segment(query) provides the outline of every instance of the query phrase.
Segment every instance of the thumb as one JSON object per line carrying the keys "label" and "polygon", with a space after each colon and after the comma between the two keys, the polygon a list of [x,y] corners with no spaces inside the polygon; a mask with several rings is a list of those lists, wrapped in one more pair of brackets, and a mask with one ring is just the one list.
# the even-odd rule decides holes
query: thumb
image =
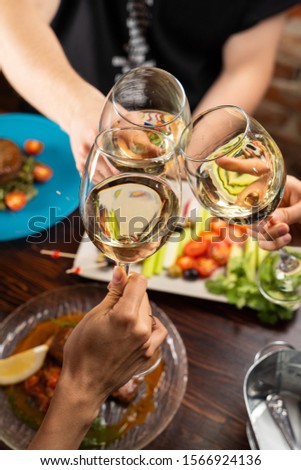
{"label": "thumb", "polygon": [[291,225],[297,223],[301,223],[301,204],[299,203],[291,206],[290,207],[282,208],[277,209],[272,215],[272,216],[271,220],[273,224],[280,223],[284,223],[288,225]]}
{"label": "thumb", "polygon": [[119,266],[115,266],[113,272],[113,276],[111,281],[108,286],[108,293],[103,301],[105,308],[110,309],[115,305],[123,294],[124,288],[127,282],[127,276],[124,270]]}

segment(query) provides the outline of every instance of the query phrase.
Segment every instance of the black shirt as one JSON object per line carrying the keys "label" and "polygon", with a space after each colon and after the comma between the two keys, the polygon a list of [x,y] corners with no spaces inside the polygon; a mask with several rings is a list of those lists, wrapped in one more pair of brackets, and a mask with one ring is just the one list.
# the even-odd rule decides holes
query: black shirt
{"label": "black shirt", "polygon": [[84,78],[103,92],[107,94],[119,75],[134,67],[145,64],[160,67],[175,75],[183,85],[193,109],[221,71],[221,60],[222,48],[226,40],[233,34],[251,27],[260,21],[285,10],[299,2],[292,0],[233,0],[226,2],[222,0],[70,0],[61,0],[61,4],[52,26],[64,48],[66,54],[73,66]]}

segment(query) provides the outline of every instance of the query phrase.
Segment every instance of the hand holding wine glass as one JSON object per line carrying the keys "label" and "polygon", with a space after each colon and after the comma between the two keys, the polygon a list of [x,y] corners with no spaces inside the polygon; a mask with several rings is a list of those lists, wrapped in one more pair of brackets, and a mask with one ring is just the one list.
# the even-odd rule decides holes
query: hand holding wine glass
{"label": "hand holding wine glass", "polygon": [[[206,111],[195,118],[191,124],[187,126],[183,132],[180,145],[184,159],[188,181],[197,199],[211,214],[229,222],[246,225],[254,224],[262,220],[266,220],[276,208],[281,200],[286,176],[284,163],[282,155],[278,147],[272,138],[262,126],[238,107],[229,105],[223,105]],[[293,303],[301,299],[300,284],[300,276],[301,266],[298,256],[289,254],[286,250],[282,249],[278,254],[271,255],[264,260],[258,273],[259,289],[266,298],[276,303],[289,302]],[[264,234],[269,237],[268,233]]]}
{"label": "hand holding wine glass", "polygon": [[[180,217],[181,203],[181,181],[178,164],[172,141],[166,136],[152,129],[141,129],[133,128],[121,129],[116,128],[103,131],[97,137],[86,162],[81,188],[80,205],[82,219],[86,230],[91,240],[105,255],[124,267],[127,273],[131,264],[142,260],[151,255],[161,247],[175,228]],[[125,143],[123,136],[125,132],[131,132],[132,136],[143,133],[146,140],[156,147],[156,155],[150,155],[148,143],[144,146],[133,144],[130,149]],[[150,367],[139,375],[144,375],[155,367],[160,360],[160,356],[155,356],[151,362]]]}
{"label": "hand holding wine glass", "polygon": [[288,175],[285,184],[283,197],[278,207],[275,212],[271,214],[267,221],[262,224],[256,224],[250,227],[250,234],[258,238],[260,247],[266,250],[276,250],[290,244],[294,246],[301,246],[301,181],[292,176]]}

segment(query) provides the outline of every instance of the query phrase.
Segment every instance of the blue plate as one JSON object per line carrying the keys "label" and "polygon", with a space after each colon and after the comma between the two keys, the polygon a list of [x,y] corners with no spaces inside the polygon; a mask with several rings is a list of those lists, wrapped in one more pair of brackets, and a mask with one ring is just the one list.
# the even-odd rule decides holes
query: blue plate
{"label": "blue plate", "polygon": [[36,234],[34,239],[38,242],[41,237],[40,232],[48,228],[66,217],[78,207],[80,178],[75,164],[67,134],[55,123],[39,115],[15,113],[0,115],[0,138],[9,138],[22,148],[26,139],[37,139],[44,143],[44,151],[37,157],[37,161],[47,164],[53,169],[53,177],[49,182],[35,184],[39,193],[21,211],[15,212],[8,210],[0,211],[0,241],[12,240]]}

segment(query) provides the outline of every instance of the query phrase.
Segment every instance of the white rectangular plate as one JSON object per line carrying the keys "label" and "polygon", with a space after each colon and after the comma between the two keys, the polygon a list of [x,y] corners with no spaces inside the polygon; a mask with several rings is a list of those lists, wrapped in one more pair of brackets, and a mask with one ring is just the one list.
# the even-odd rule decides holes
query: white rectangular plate
{"label": "white rectangular plate", "polygon": [[[208,292],[206,288],[203,280],[199,279],[192,281],[187,281],[182,278],[178,278],[174,279],[167,276],[165,270],[159,275],[155,275],[150,278],[148,284],[148,289],[176,294],[223,302],[227,302],[226,298],[222,296],[217,296]],[[110,268],[101,269],[93,266],[96,262],[98,253],[99,253],[97,249],[88,238],[86,234],[85,234],[79,247],[76,258],[74,261],[74,267],[80,267],[82,271],[78,274],[83,277],[95,280],[109,282],[112,277],[112,269]],[[131,271],[141,272],[141,264],[133,265],[131,267]]]}

